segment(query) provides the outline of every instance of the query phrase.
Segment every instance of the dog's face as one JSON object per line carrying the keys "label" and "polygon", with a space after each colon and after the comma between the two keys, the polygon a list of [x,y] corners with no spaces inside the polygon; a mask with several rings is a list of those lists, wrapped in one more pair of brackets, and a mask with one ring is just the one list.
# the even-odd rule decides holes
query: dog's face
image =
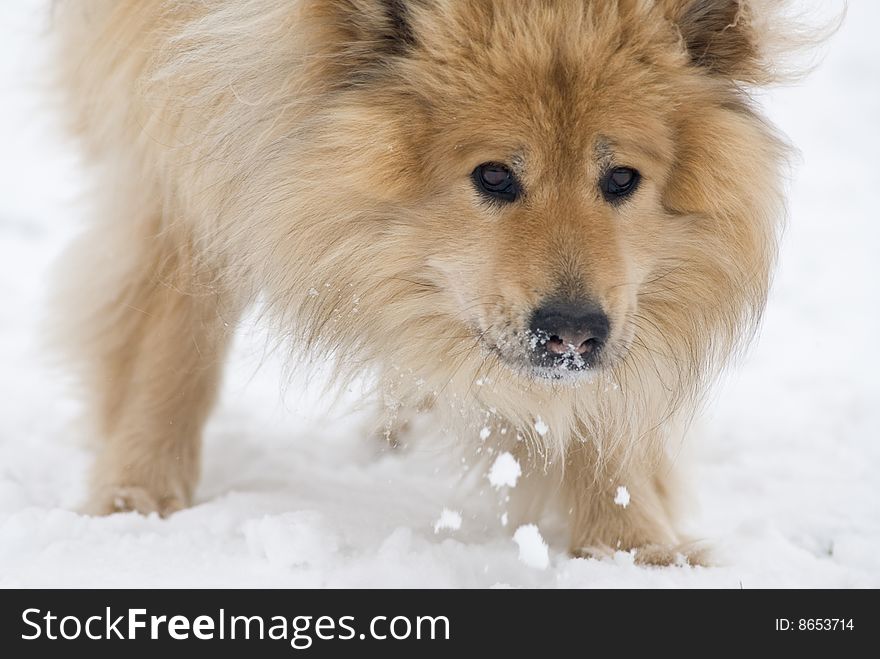
{"label": "dog's face", "polygon": [[471,77],[470,103],[451,98],[442,113],[458,119],[443,128],[440,149],[451,147],[450,156],[444,159],[446,189],[437,193],[446,209],[438,225],[430,226],[436,244],[448,246],[431,254],[427,276],[454,301],[461,319],[487,348],[512,367],[546,379],[577,376],[623,357],[633,340],[639,290],[656,269],[658,256],[671,249],[661,191],[670,172],[672,128],[665,115],[670,109],[662,96],[645,83],[638,64],[625,57],[608,60],[604,56],[570,59],[562,52],[540,62],[518,61],[512,55],[487,66],[486,75]]}
{"label": "dog's face", "polygon": [[[633,89],[630,62],[572,62],[552,60],[532,75],[541,82],[530,91],[522,81],[522,62],[504,62],[484,79],[475,77],[474,104],[445,110],[462,123],[445,127],[443,143],[455,142],[444,173],[448,189],[437,193],[446,208],[439,225],[424,227],[434,233],[435,244],[448,246],[431,254],[426,275],[452,299],[461,319],[483,344],[509,365],[538,377],[557,378],[579,375],[623,357],[633,339],[639,289],[655,271],[657,256],[667,250],[661,190],[671,164],[670,127],[650,90],[641,94]],[[615,86],[618,77],[628,82]]]}
{"label": "dog's face", "polygon": [[[502,1],[448,2],[382,3],[396,18],[387,25],[396,48],[346,93],[359,108],[351,115],[367,118],[369,138],[385,147],[370,153],[368,185],[380,188],[396,214],[388,249],[401,255],[419,254],[419,266],[405,275],[432,289],[431,314],[442,313],[460,329],[463,343],[475,345],[521,374],[540,379],[571,379],[616,365],[637,348],[674,358],[675,346],[686,352],[724,323],[734,335],[738,318],[764,291],[773,249],[763,207],[736,200],[776,169],[776,154],[735,89],[735,81],[758,76],[753,36],[736,0],[680,0],[531,3]],[[749,294],[732,291],[743,271],[759,281],[742,284]],[[774,194],[774,180],[754,197]],[[748,163],[750,148],[754,156],[767,162]]]}

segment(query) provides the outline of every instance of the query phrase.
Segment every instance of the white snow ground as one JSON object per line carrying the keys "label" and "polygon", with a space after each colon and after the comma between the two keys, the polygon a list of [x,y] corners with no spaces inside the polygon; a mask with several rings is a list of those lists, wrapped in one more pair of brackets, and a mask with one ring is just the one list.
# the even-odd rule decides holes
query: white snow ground
{"label": "white snow ground", "polygon": [[[212,586],[637,587],[880,586],[880,432],[878,250],[880,235],[880,128],[880,5],[872,0],[851,0],[848,21],[831,43],[823,66],[801,86],[774,91],[767,100],[772,115],[803,152],[792,186],[792,216],[779,275],[760,341],[742,368],[729,375],[691,441],[696,449],[695,498],[701,509],[694,526],[717,546],[726,563],[716,568],[639,569],[626,554],[607,560],[573,560],[551,543],[547,570],[522,564],[512,528],[502,526],[503,498],[486,480],[474,491],[456,487],[462,467],[449,458],[445,439],[407,451],[383,452],[362,430],[364,415],[306,394],[299,379],[282,391],[277,359],[263,354],[264,340],[257,331],[243,332],[222,399],[207,431],[204,474],[196,506],[166,521],[129,514],[95,520],[72,512],[81,500],[90,454],[73,422],[77,407],[66,395],[63,376],[47,366],[38,338],[48,265],[76,228],[81,186],[76,158],[54,130],[33,66],[45,51],[46,22],[41,0],[0,3],[0,343],[0,586]],[[461,525],[433,531],[446,508],[461,513]]]}

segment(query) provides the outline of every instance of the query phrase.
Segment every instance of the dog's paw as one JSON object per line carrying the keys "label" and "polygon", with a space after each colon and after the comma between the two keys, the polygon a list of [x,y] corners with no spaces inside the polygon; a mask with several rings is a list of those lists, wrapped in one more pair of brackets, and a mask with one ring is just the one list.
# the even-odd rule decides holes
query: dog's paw
{"label": "dog's paw", "polygon": [[713,564],[710,547],[706,545],[697,543],[687,543],[673,546],[656,544],[650,544],[634,549],[636,564],[650,566],[690,566],[711,567]]}
{"label": "dog's paw", "polygon": [[691,566],[710,567],[714,565],[710,547],[701,543],[683,543],[678,545],[658,544],[646,544],[625,550],[601,546],[572,549],[571,552],[574,557],[600,559],[609,558],[619,551],[627,551],[633,555],[634,561],[637,565],[655,567],[678,566]]}
{"label": "dog's paw", "polygon": [[139,486],[120,486],[114,485],[99,488],[95,490],[83,510],[84,513],[94,516],[104,516],[122,512],[137,512],[144,515],[156,513],[163,517],[167,517],[174,513],[187,507],[187,504],[183,497],[175,495],[158,496],[150,492],[147,488]]}

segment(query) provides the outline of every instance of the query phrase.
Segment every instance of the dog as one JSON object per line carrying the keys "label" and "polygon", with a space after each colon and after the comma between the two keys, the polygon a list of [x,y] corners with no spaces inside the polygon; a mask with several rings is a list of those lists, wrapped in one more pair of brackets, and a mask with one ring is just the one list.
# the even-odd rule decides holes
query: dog
{"label": "dog", "polygon": [[369,373],[385,411],[376,424],[391,438],[408,415],[427,408],[468,443],[485,427],[496,449],[514,454],[532,484],[521,491],[556,501],[568,518],[570,553],[581,557],[628,549],[645,564],[704,563],[704,547],[681,532],[675,456],[684,432],[717,374],[752,338],[767,298],[784,212],[782,179],[788,148],[757,108],[749,92],[778,80],[784,3],[763,0],[215,0],[76,0],[55,7],[64,113],[97,177],[93,220],[64,256],[56,289],[57,324],[100,440],[87,510],[95,514],[131,511],[168,515],[191,504],[198,477],[202,429],[217,394],[224,359],[238,319],[258,295],[265,299],[265,316],[304,361],[332,359],[339,381]]}

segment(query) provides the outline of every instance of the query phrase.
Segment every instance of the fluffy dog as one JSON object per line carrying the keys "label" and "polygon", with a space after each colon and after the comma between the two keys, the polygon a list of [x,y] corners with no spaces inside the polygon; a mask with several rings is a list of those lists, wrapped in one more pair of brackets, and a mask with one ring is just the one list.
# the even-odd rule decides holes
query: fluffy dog
{"label": "fluffy dog", "polygon": [[[767,298],[783,207],[780,178],[786,148],[750,100],[747,90],[776,80],[779,2],[751,0],[128,0],[78,0],[57,6],[66,112],[100,178],[94,220],[66,257],[58,298],[59,326],[81,376],[102,444],[94,471],[90,510],[103,515],[122,509],[168,514],[190,504],[198,475],[202,426],[214,402],[223,362],[238,317],[258,294],[264,296],[272,324],[306,355],[334,358],[340,379],[369,371],[388,412],[381,424],[389,433],[408,410],[430,407],[467,442],[484,425],[568,511],[573,554],[635,548],[638,561],[668,564],[680,552],[700,560],[676,526],[672,453],[712,379],[753,333]],[[620,484],[631,494],[628,507],[614,502]]]}

